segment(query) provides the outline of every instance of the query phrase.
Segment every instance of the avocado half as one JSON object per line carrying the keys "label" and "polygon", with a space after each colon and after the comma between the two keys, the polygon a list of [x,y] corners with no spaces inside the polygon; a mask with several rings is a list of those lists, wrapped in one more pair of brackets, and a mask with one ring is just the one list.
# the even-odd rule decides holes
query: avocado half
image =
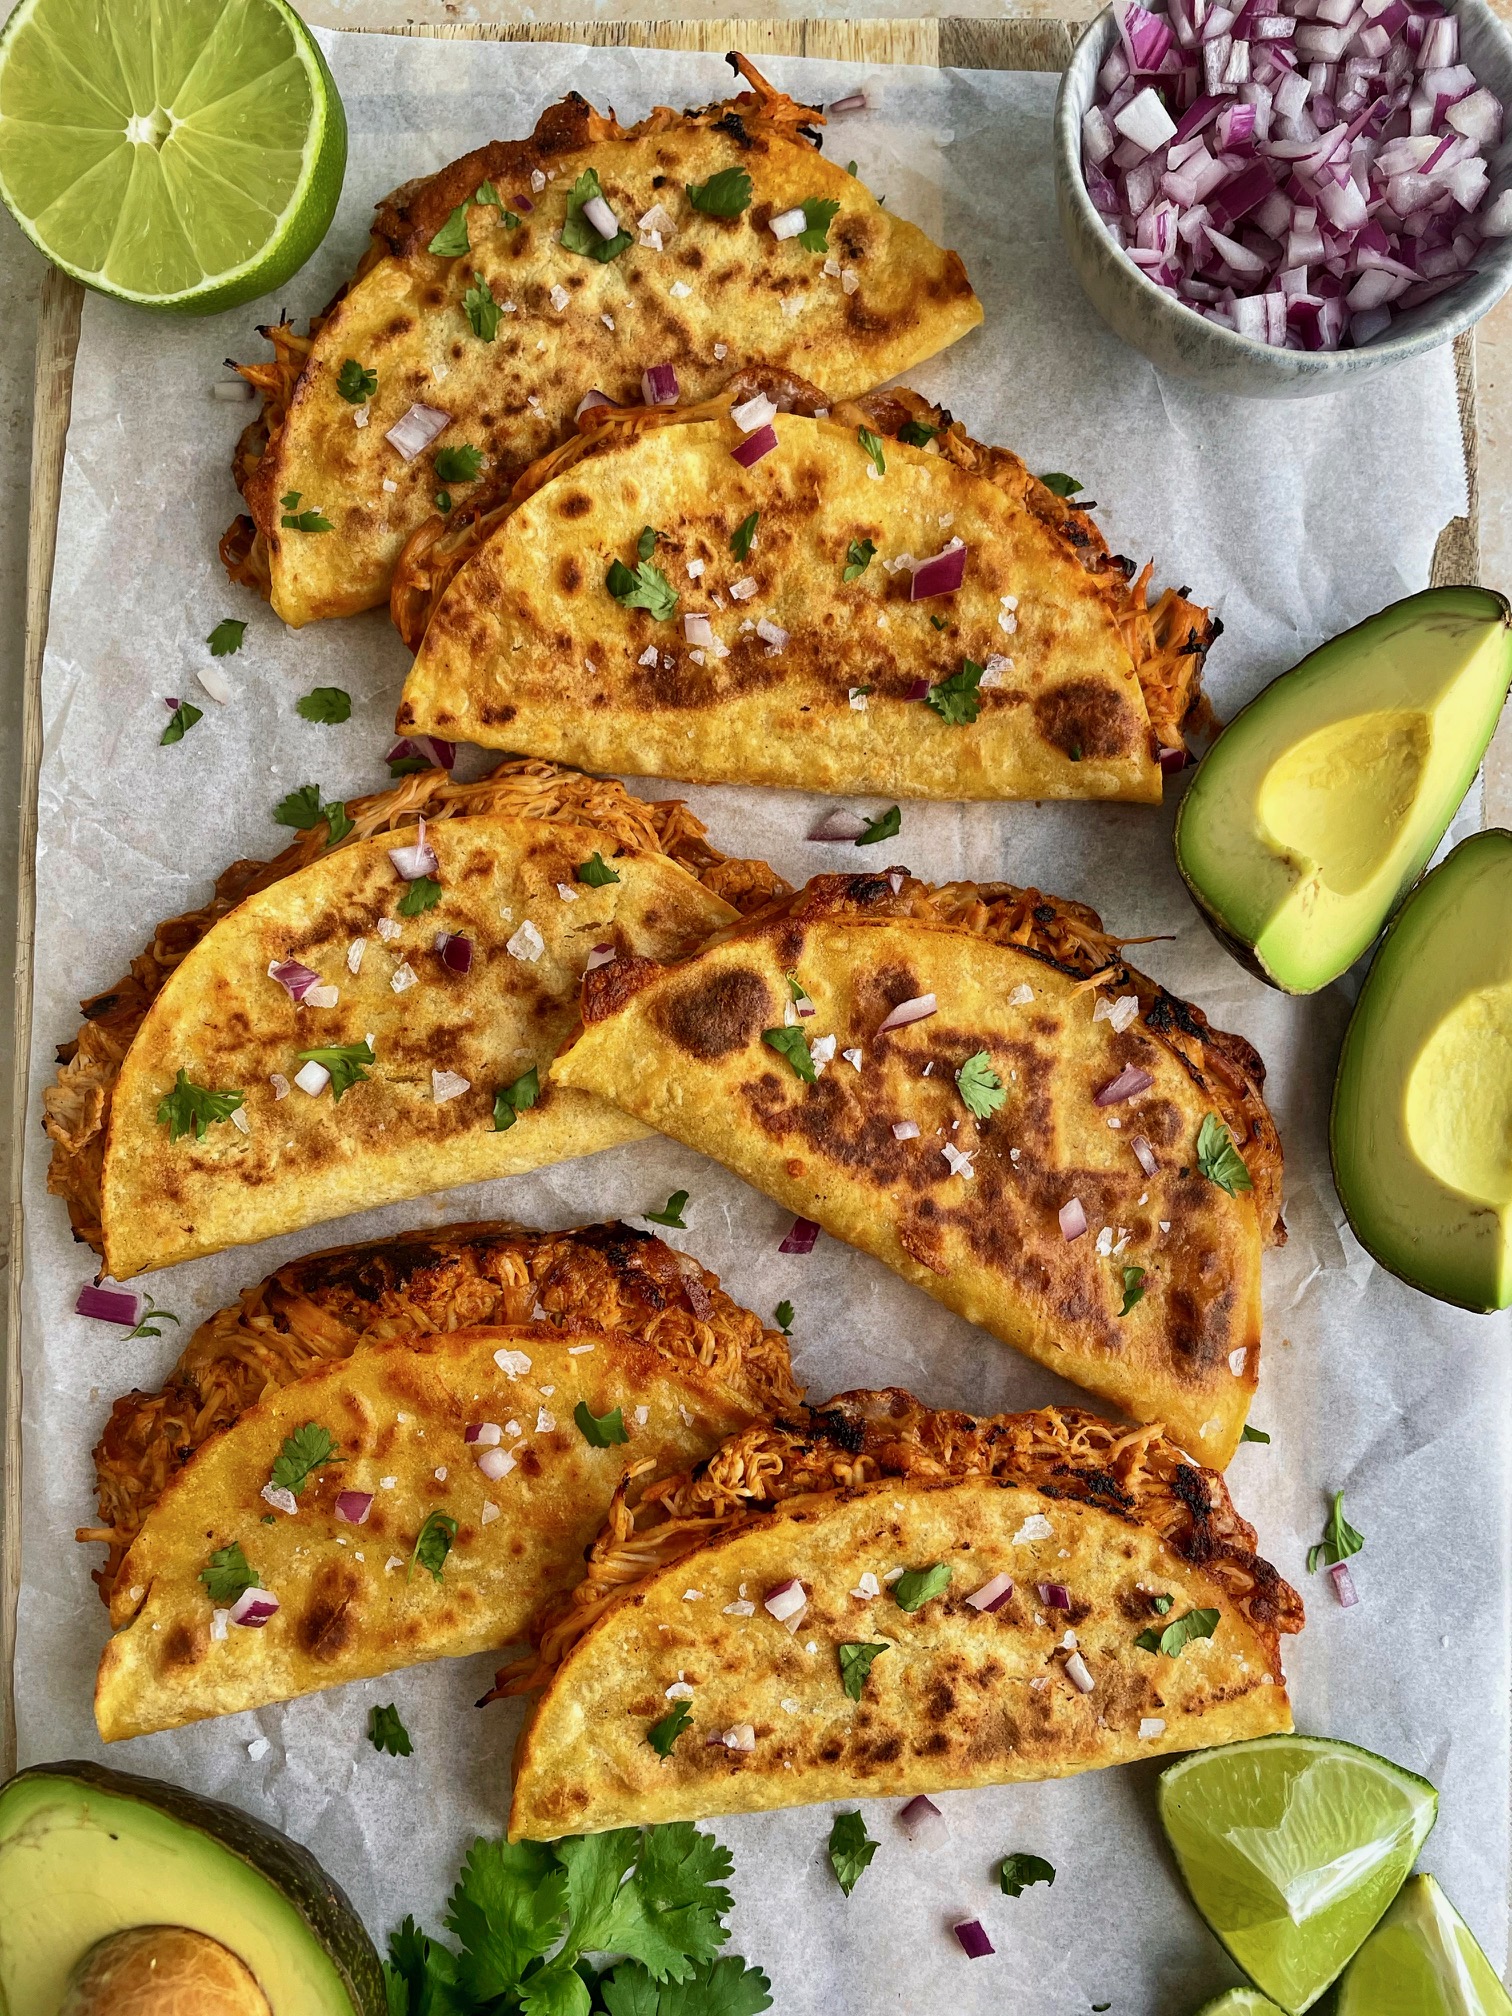
{"label": "avocado half", "polygon": [[1483,1313],[1512,1305],[1512,833],[1493,829],[1465,839],[1416,889],[1396,917],[1373,963],[1345,1034],[1334,1089],[1330,1134],[1335,1187],[1357,1238],[1375,1259],[1406,1282],[1441,1300]]}
{"label": "avocado half", "polygon": [[1174,842],[1178,868],[1198,908],[1228,948],[1260,977],[1288,993],[1309,994],[1337,979],[1371,945],[1436,848],[1478,770],[1512,682],[1512,607],[1503,595],[1478,587],[1445,587],[1400,600],[1319,648],[1264,689],[1221,733],[1199,766],[1179,809]]}
{"label": "avocado half", "polygon": [[387,2008],[380,1961],[354,1908],[305,1848],[229,1805],[196,1796],[171,1785],[77,1761],[29,1768],[0,1789],[0,2016],[53,2016],[84,2004],[70,1999],[72,1983],[100,1943],[134,1927],[169,1926],[200,1934],[235,1956],[252,1975],[272,2016],[384,2016]]}

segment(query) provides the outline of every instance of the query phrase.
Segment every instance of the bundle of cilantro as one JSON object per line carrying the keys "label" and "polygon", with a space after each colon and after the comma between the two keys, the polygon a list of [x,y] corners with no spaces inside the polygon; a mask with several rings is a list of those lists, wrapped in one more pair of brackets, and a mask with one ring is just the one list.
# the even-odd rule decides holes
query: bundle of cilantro
{"label": "bundle of cilantro", "polygon": [[449,1903],[445,1923],[461,1947],[455,1952],[422,1932],[408,1916],[391,1936],[385,1971],[389,2016],[757,2016],[771,2007],[768,1977],[736,1956],[715,1957],[729,1936],[723,1920],[733,1901],[723,1883],[733,1867],[728,1850],[687,1822],[540,1843],[475,1840]]}

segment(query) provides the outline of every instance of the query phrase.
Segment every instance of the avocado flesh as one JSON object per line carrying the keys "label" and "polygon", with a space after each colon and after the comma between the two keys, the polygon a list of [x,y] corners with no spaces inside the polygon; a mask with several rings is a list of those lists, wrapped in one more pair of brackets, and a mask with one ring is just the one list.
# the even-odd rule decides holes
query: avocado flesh
{"label": "avocado flesh", "polygon": [[1333,1101],[1331,1141],[1336,1188],[1357,1238],[1385,1268],[1438,1298],[1481,1312],[1512,1305],[1512,834],[1493,830],[1467,838],[1415,891],[1396,918],[1367,977],[1342,1046]]}
{"label": "avocado flesh", "polygon": [[1476,774],[1512,681],[1512,609],[1504,597],[1482,588],[1436,588],[1396,603],[1318,649],[1266,688],[1223,732],[1200,764],[1179,811],[1176,832],[1176,862],[1195,900],[1226,942],[1265,978],[1289,993],[1310,993],[1336,979],[1366,950],[1428,861]]}
{"label": "avocado flesh", "polygon": [[59,2016],[74,1968],[99,1941],[131,1926],[171,1923],[204,1933],[238,1956],[256,1977],[275,2016],[379,2016],[385,2005],[377,1957],[350,1904],[299,1846],[235,1810],[164,1785],[84,1765],[59,1765],[23,1773],[0,1791],[0,2016]]}

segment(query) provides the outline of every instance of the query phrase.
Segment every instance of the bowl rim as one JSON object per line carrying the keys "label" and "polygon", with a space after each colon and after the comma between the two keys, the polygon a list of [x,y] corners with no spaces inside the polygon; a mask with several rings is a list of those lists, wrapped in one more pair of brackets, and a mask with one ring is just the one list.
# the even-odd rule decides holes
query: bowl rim
{"label": "bowl rim", "polygon": [[[1134,296],[1168,319],[1179,318],[1183,327],[1200,326],[1211,347],[1212,362],[1269,369],[1278,377],[1346,376],[1432,350],[1471,329],[1512,287],[1512,235],[1485,242],[1494,248],[1462,285],[1423,305],[1438,314],[1398,333],[1388,333],[1361,348],[1296,352],[1223,328],[1156,285],[1113,241],[1088,193],[1081,155],[1081,111],[1072,102],[1084,93],[1089,107],[1097,73],[1118,33],[1114,0],[1086,22],[1061,76],[1053,117],[1053,142],[1062,190],[1084,224],[1094,227],[1095,241],[1114,254],[1122,282],[1132,281]],[[1474,18],[1478,31],[1491,34],[1512,77],[1512,34],[1486,0],[1449,0],[1448,12]],[[1507,94],[1507,120],[1498,150],[1512,151],[1512,94]],[[1512,153],[1508,156],[1506,187],[1512,190]],[[1484,201],[1492,200],[1493,188],[1489,183]]]}

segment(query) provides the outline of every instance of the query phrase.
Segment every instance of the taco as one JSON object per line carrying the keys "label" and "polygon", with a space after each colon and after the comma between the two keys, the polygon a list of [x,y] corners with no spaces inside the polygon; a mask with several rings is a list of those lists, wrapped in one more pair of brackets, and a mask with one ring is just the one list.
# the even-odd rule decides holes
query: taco
{"label": "taco", "polygon": [[509,1836],[529,1839],[839,1799],[902,1795],[1050,1777],[1287,1730],[1292,1726],[1278,1637],[1302,1628],[1301,1599],[1255,1551],[1254,1530],[1235,1513],[1221,1476],[1192,1464],[1155,1427],[1123,1428],[1064,1408],[986,1418],[933,1412],[896,1390],[851,1393],[785,1421],[743,1430],[688,1474],[647,1485],[634,1505],[621,1490],[575,1591],[549,1607],[535,1629],[536,1656],[502,1675],[496,1692],[545,1686],[519,1740]]}
{"label": "taco", "polygon": [[612,1100],[626,1113],[712,1156],[800,1216],[871,1254],[971,1321],[1139,1420],[1161,1421],[1185,1448],[1220,1469],[1235,1449],[1259,1373],[1261,1249],[1280,1238],[1280,1146],[1261,1094],[1265,1071],[1255,1051],[1131,967],[1091,909],[1004,884],[930,886],[897,871],[819,877],[677,962],[622,958],[585,975],[582,1030],[552,1066],[552,1083]]}

